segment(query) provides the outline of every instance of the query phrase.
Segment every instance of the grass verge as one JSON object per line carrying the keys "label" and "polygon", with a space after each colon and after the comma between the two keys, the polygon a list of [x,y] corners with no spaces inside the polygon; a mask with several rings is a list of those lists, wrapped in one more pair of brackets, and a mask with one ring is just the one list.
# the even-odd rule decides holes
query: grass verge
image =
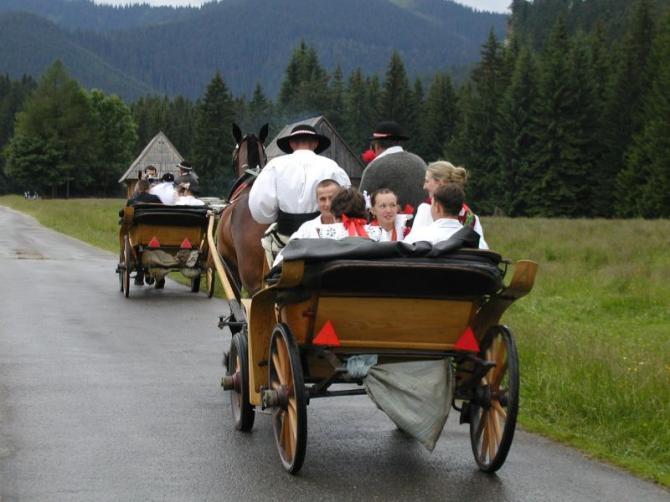
{"label": "grass verge", "polygon": [[[503,319],[514,331],[521,358],[521,399],[520,422],[523,427],[574,446],[590,455],[613,463],[666,486],[670,486],[670,328],[670,254],[666,251],[670,236],[670,220],[630,221],[484,218],[483,222],[489,243],[499,252],[513,260],[524,258],[539,261],[540,269],[534,291],[512,307]],[[117,212],[124,200],[27,201],[17,196],[0,197],[0,203],[35,216],[44,225],[113,252],[117,252]]]}

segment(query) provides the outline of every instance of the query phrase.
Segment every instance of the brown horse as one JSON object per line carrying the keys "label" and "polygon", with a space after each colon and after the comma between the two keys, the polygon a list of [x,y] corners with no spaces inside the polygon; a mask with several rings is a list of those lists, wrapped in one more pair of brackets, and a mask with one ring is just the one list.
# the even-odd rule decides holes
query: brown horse
{"label": "brown horse", "polygon": [[261,244],[261,239],[268,225],[256,223],[250,212],[248,203],[250,187],[256,177],[246,172],[250,170],[260,171],[267,162],[264,145],[268,132],[268,124],[260,128],[259,135],[249,134],[243,137],[239,127],[233,123],[233,134],[237,143],[233,156],[233,167],[238,179],[231,193],[230,204],[222,213],[215,237],[218,252],[223,259],[239,299],[242,287],[251,295],[261,288],[265,258],[265,254]]}

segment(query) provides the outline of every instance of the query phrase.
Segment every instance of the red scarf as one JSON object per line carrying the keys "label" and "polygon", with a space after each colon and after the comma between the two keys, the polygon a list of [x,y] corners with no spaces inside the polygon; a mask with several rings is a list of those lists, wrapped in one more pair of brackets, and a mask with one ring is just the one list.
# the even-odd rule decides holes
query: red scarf
{"label": "red scarf", "polygon": [[343,214],[342,217],[342,223],[347,231],[349,236],[370,238],[365,229],[365,226],[367,223],[366,219],[362,218],[350,218]]}

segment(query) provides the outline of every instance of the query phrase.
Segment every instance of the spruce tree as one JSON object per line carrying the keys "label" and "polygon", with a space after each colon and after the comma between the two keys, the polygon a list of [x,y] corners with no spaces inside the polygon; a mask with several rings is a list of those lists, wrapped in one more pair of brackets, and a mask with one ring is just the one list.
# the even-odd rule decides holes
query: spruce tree
{"label": "spruce tree", "polygon": [[235,120],[233,101],[229,91],[220,73],[218,71],[208,86],[202,99],[197,105],[194,138],[194,148],[193,161],[196,170],[200,177],[201,190],[203,194],[222,196],[228,184],[234,177],[231,166],[231,157],[234,146],[234,140],[231,133],[232,124]]}
{"label": "spruce tree", "polygon": [[423,85],[420,79],[416,77],[410,96],[410,101],[408,121],[406,127],[410,138],[407,144],[406,148],[422,157],[426,156],[425,133],[425,124],[424,120],[425,110],[424,104],[425,99],[424,94]]}
{"label": "spruce tree", "polygon": [[401,58],[398,52],[394,51],[391,57],[388,67],[383,85],[383,89],[380,100],[379,114],[380,120],[395,120],[401,127],[406,128],[411,124],[411,93],[406,72]]}
{"label": "spruce tree", "polygon": [[444,148],[453,138],[459,115],[457,95],[449,75],[437,72],[434,77],[429,88],[425,103],[423,119],[424,123],[424,158],[429,161],[436,160],[442,157]]}
{"label": "spruce tree", "polygon": [[670,92],[670,13],[664,17],[654,41],[653,50],[650,56],[649,74],[652,75],[650,89],[645,98],[641,119],[644,125],[640,133],[636,135],[626,156],[626,166],[617,178],[618,200],[618,214],[622,216],[662,217],[666,218],[670,217]]}
{"label": "spruce tree", "polygon": [[345,99],[344,94],[345,92],[342,71],[339,64],[334,71],[329,91],[329,106],[326,115],[328,119],[337,131],[341,131],[344,125],[345,105],[344,101]]}
{"label": "spruce tree", "polygon": [[368,146],[365,138],[370,135],[373,126],[370,122],[370,118],[372,111],[368,98],[368,85],[363,76],[362,71],[358,67],[350,76],[348,80],[345,96],[345,106],[343,136],[345,140],[355,153],[360,153]]}
{"label": "spruce tree", "polygon": [[529,214],[529,206],[538,206],[540,201],[535,199],[534,187],[539,185],[542,173],[534,169],[530,153],[535,146],[534,123],[533,111],[536,107],[537,96],[536,69],[531,52],[525,47],[518,56],[509,87],[506,91],[500,109],[500,123],[505,125],[497,131],[495,144],[501,168],[502,208],[508,216],[525,216]]}

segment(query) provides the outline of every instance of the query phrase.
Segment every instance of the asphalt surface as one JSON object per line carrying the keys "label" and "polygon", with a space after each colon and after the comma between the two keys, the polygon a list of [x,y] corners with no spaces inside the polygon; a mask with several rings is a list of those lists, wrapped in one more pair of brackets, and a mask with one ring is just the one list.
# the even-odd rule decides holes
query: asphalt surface
{"label": "asphalt surface", "polygon": [[253,433],[239,433],[232,428],[228,398],[220,389],[221,353],[230,339],[216,328],[217,316],[226,308],[223,301],[196,294],[168,280],[165,290],[134,287],[128,300],[119,293],[114,256],[39,226],[34,220],[0,206],[0,501],[69,501],[340,500],[653,501],[670,501],[670,492],[614,468],[588,459],[578,452],[519,430],[506,463],[496,476],[478,472],[471,453],[467,426],[459,426],[454,412],[433,454],[395,430],[395,426],[365,396],[314,400],[308,409],[309,436],[305,466],[295,478],[283,472],[276,452],[268,415],[258,415]]}

